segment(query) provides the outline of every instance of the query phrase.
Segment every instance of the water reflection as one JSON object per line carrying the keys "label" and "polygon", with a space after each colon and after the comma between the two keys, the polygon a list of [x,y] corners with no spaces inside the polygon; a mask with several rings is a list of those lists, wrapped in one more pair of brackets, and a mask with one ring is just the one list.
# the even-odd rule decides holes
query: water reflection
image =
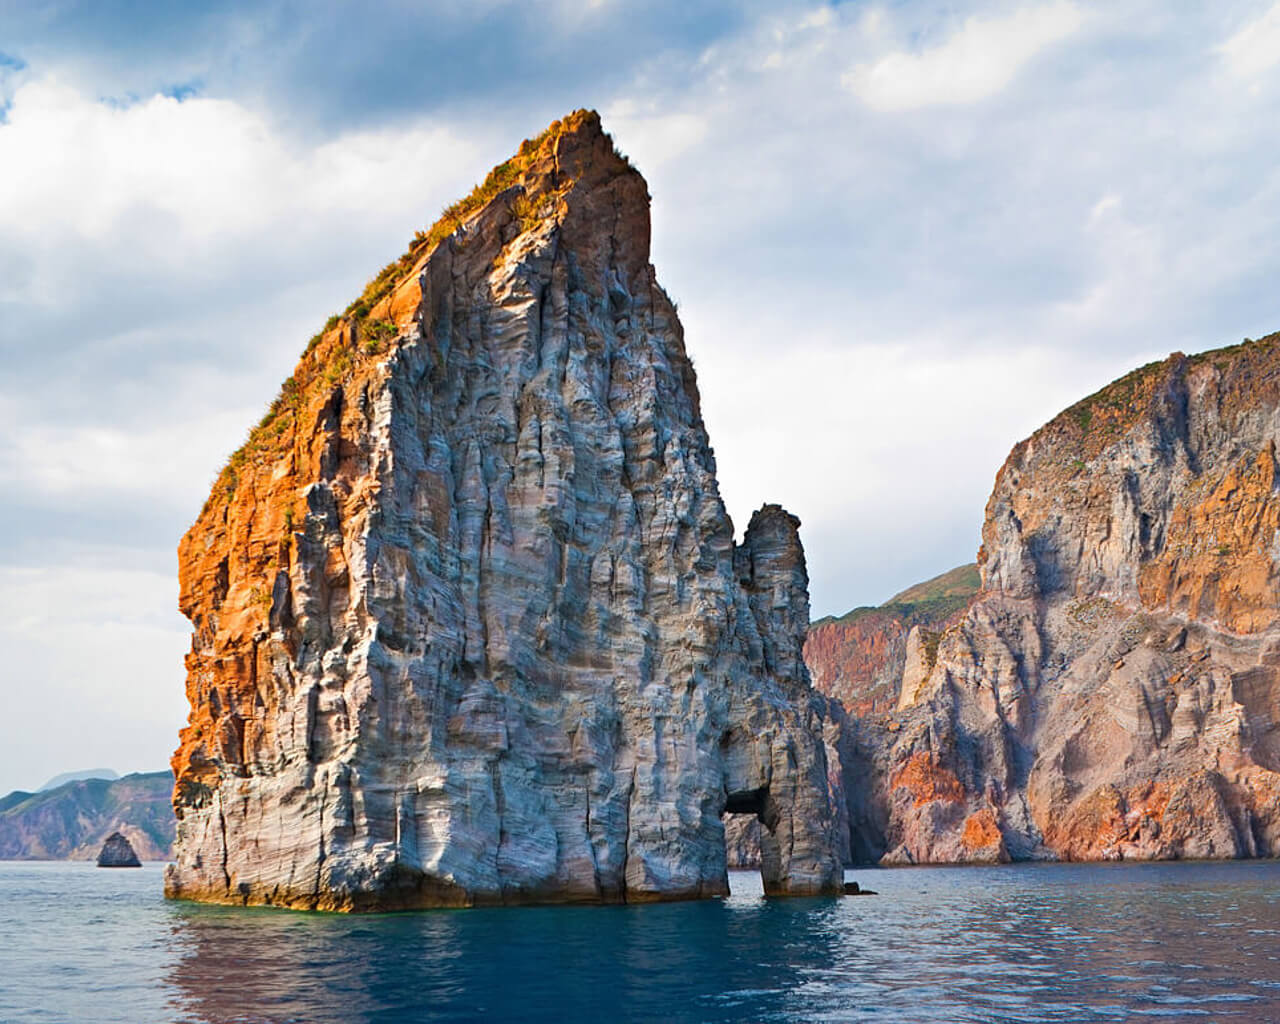
{"label": "water reflection", "polygon": [[386,1022],[478,1020],[739,1020],[747,1006],[752,1020],[785,1017],[790,996],[804,983],[807,969],[819,969],[836,958],[835,900],[770,902],[748,896],[725,901],[618,908],[530,908],[350,917],[179,905],[171,920],[176,958],[171,974],[176,1018],[223,1024],[244,1021]]}
{"label": "water reflection", "polygon": [[1273,861],[1221,864],[1066,866],[868,871],[853,876],[882,895],[840,900],[763,901],[754,876],[735,876],[735,894],[727,901],[627,908],[534,908],[353,917],[163,903],[158,894],[158,872],[123,876],[63,865],[0,867],[0,930],[23,939],[0,945],[0,1020],[283,1022],[375,1024],[493,1019],[683,1021],[949,1021],[1280,1020],[1280,865]]}
{"label": "water reflection", "polygon": [[[1280,900],[1277,864],[1232,864],[1091,866],[1085,865],[877,872],[873,884],[888,898],[873,905],[856,900],[861,926],[876,933],[875,944],[842,948],[842,955],[818,981],[795,995],[798,1013],[849,1020],[857,1007],[874,1018],[940,1021],[1036,1021],[1126,1020],[1148,1016],[1164,1019],[1280,1020],[1280,947]],[[841,921],[837,927],[848,933],[854,926]]]}

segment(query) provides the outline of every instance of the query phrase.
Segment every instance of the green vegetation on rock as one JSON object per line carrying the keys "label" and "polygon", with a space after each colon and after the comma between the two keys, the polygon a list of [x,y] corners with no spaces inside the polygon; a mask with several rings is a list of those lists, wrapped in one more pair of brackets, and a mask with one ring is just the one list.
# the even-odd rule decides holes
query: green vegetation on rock
{"label": "green vegetation on rock", "polygon": [[980,573],[975,562],[957,567],[931,579],[912,586],[895,595],[882,605],[858,607],[841,616],[828,616],[815,621],[812,626],[835,622],[850,623],[873,614],[896,616],[909,624],[938,622],[963,608],[981,587]]}
{"label": "green vegetation on rock", "polygon": [[[1221,373],[1241,359],[1269,359],[1280,346],[1280,333],[1255,340],[1246,338],[1241,343],[1185,356],[1179,351],[1162,360],[1149,362],[1122,376],[1070,406],[1033,435],[1059,431],[1065,426],[1074,427],[1083,442],[1080,451],[1092,456],[1103,445],[1120,436],[1134,424],[1160,391],[1159,383],[1182,366],[1189,370],[1210,364]],[[1069,460],[1073,468],[1083,468],[1084,464],[1078,457]],[[1063,447],[1063,458],[1077,453]]]}

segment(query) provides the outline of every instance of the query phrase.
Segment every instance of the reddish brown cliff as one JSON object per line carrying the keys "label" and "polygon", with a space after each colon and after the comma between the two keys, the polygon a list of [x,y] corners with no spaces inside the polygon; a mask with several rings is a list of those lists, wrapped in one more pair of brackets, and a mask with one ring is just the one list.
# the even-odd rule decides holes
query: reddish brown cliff
{"label": "reddish brown cliff", "polygon": [[1142,368],[1072,407],[1015,447],[999,473],[987,510],[980,558],[984,590],[902,683],[897,711],[859,722],[851,742],[871,781],[870,847],[884,848],[887,861],[912,863],[1017,857],[1088,859],[1265,856],[1280,855],[1280,500],[1276,488],[1276,440],[1280,433],[1280,337],[1187,357],[1180,354]]}
{"label": "reddish brown cliff", "polygon": [[925,635],[937,634],[956,621],[980,586],[976,564],[959,567],[895,595],[881,606],[858,608],[842,616],[819,619],[810,626],[803,653],[816,689],[840,701],[852,715],[865,715],[889,711],[897,705],[903,668],[906,662],[908,635],[915,626]]}

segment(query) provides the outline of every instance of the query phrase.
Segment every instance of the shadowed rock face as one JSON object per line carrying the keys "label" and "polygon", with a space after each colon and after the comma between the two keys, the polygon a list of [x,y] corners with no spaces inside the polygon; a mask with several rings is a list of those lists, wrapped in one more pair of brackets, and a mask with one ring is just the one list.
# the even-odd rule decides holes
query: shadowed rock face
{"label": "shadowed rock face", "polygon": [[646,182],[614,149],[593,113],[579,112],[530,143],[490,180],[505,186],[466,211],[454,233],[419,241],[381,292],[331,325],[303,358],[268,421],[255,430],[180,546],[181,606],[195,627],[186,683],[193,713],[174,758],[178,845],[165,890],[171,897],[345,910],[548,901],[610,902],[706,897],[727,891],[722,812],[747,810],[762,819],[765,890],[773,894],[838,892],[840,882],[823,734],[826,712],[800,657],[808,616],[807,577],[795,519],[773,505],[755,513],[740,547],[719,497],[693,371],[674,309],[649,266],[649,209]]}
{"label": "shadowed rock face", "polygon": [[1280,544],[1275,445],[1280,432],[1280,340],[1275,337],[1190,358],[1178,354],[1137,371],[1068,410],[1015,448],[998,475],[983,528],[983,592],[904,680],[899,710],[862,730],[865,776],[879,801],[880,843],[889,862],[984,860],[1042,856],[1087,860],[1280,855]]}

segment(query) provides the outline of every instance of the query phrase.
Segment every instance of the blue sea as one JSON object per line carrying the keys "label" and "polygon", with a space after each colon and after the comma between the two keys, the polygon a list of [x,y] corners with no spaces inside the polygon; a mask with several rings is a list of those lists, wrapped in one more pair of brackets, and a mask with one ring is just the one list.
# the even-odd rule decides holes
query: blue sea
{"label": "blue sea", "polygon": [[88,864],[0,862],[0,1020],[7,1022],[320,1022],[567,1021],[1280,1021],[1280,862],[1246,862],[1145,865],[1038,865],[850,871],[847,875],[880,895],[842,899],[765,901],[756,875],[733,873],[731,897],[722,901],[626,907],[522,908],[352,916],[169,903],[161,899],[161,866],[105,871]]}

